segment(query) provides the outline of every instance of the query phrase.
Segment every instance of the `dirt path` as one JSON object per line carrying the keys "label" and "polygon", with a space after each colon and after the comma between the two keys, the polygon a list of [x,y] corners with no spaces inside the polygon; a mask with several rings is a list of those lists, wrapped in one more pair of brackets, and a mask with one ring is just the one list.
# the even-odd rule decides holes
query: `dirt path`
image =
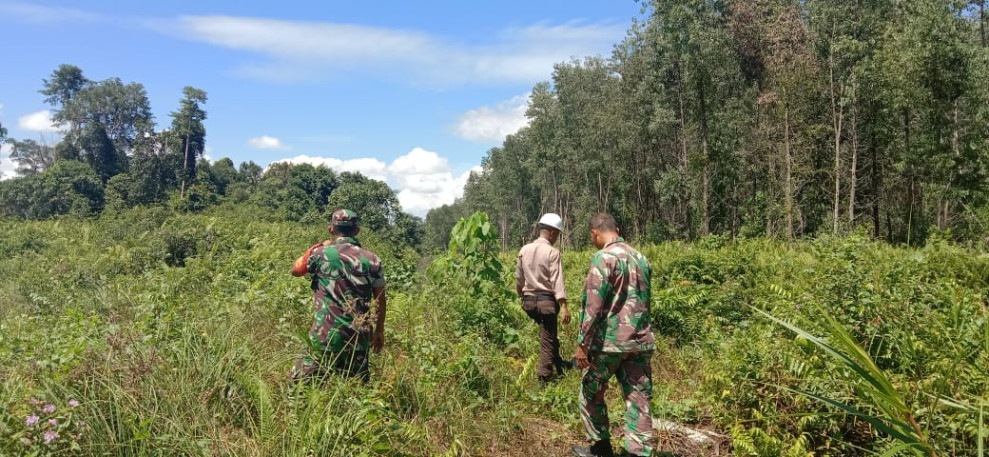
{"label": "dirt path", "polygon": [[[486,455],[501,457],[531,456],[572,457],[571,445],[584,443],[584,437],[573,432],[565,425],[555,422],[538,418],[527,419],[525,430],[511,437],[508,443],[492,443]],[[731,457],[729,442],[726,437],[709,430],[695,429],[677,424],[661,424],[655,431],[658,455],[666,457]],[[617,451],[621,449],[623,432],[621,425],[612,428],[613,443]],[[702,435],[707,436],[708,440],[702,441],[698,438]]]}

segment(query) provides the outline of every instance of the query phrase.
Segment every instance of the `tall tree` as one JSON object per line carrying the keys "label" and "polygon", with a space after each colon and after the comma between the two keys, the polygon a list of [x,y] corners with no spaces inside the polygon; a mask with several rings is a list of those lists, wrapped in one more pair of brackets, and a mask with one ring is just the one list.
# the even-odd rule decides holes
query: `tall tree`
{"label": "tall tree", "polygon": [[75,95],[84,88],[91,85],[93,82],[87,79],[80,68],[69,64],[63,64],[51,74],[50,79],[43,79],[43,87],[40,92],[46,96],[45,102],[54,107],[60,108],[70,104]]}
{"label": "tall tree", "polygon": [[732,85],[738,72],[737,59],[728,43],[725,22],[726,3],[719,0],[654,0],[652,4],[651,20],[646,32],[654,50],[653,66],[668,83],[669,90],[673,92],[664,97],[678,120],[680,143],[679,171],[687,178],[685,183],[696,183],[693,194],[698,196],[700,215],[699,233],[706,236],[711,230],[712,196],[713,136],[720,106],[730,99]]}
{"label": "tall tree", "polygon": [[205,91],[187,85],[183,90],[183,97],[180,103],[179,110],[171,113],[172,119],[172,129],[181,141],[177,146],[180,148],[182,161],[180,196],[184,199],[186,182],[195,176],[195,169],[198,159],[204,153],[206,132],[203,122],[206,118],[206,111],[200,106],[207,102],[207,95]]}
{"label": "tall tree", "polygon": [[127,158],[115,145],[103,125],[96,123],[87,125],[82,131],[77,133],[76,141],[80,149],[80,158],[95,171],[104,183],[117,174],[125,170]]}
{"label": "tall tree", "polygon": [[138,136],[153,129],[153,119],[147,95],[143,85],[134,82],[125,84],[118,78],[112,78],[102,81],[92,81],[84,76],[81,69],[71,65],[63,64],[44,80],[41,93],[47,96],[45,100],[54,108],[52,116],[53,121],[68,128],[63,139],[55,148],[55,155],[57,159],[82,160],[91,166],[105,183],[111,176],[126,170],[127,159]]}
{"label": "tall tree", "polygon": [[30,175],[39,173],[51,167],[54,163],[55,157],[54,152],[54,148],[46,144],[40,143],[30,139],[22,141],[11,139],[7,142],[11,147],[9,156],[17,165],[16,172],[21,175]]}
{"label": "tall tree", "polygon": [[260,182],[263,172],[263,168],[252,161],[242,162],[238,168],[238,181],[247,183],[251,185],[256,185]]}
{"label": "tall tree", "polygon": [[425,221],[424,247],[428,250],[435,251],[443,251],[447,249],[450,241],[451,231],[460,219],[468,216],[469,209],[461,201],[453,204],[445,205],[431,209],[427,214]]}
{"label": "tall tree", "polygon": [[[2,148],[2,145],[6,142],[7,136],[7,132],[6,128],[3,127],[2,123],[0,123],[0,148]],[[3,178],[3,174],[4,173],[0,172],[0,178]]]}
{"label": "tall tree", "polygon": [[130,153],[134,140],[138,135],[151,130],[153,126],[151,110],[145,89],[141,83],[123,84],[119,78],[112,78],[97,82],[86,81],[81,88],[73,93],[69,90],[61,89],[64,94],[51,97],[47,100],[61,105],[53,105],[56,109],[51,116],[55,122],[68,125],[69,129],[66,139],[70,141],[82,141],[82,132],[91,127],[98,126],[121,154]]}
{"label": "tall tree", "polygon": [[361,174],[353,172],[342,172],[337,178],[339,184],[328,198],[326,207],[327,211],[333,211],[340,208],[348,208],[358,213],[361,218],[362,226],[374,231],[379,231],[383,230],[396,221],[401,208],[396,195],[383,181],[369,179]]}
{"label": "tall tree", "polygon": [[221,158],[211,166],[212,176],[218,192],[221,195],[226,195],[226,190],[229,185],[237,181],[238,173],[232,160],[228,158]]}
{"label": "tall tree", "polygon": [[92,169],[83,163],[71,160],[62,160],[44,172],[0,182],[0,216],[31,219],[45,219],[64,214],[79,216],[89,216],[100,213],[104,203],[104,191],[102,182]]}
{"label": "tall tree", "polygon": [[[609,59],[594,57],[556,64],[551,80],[534,86],[527,114],[529,125],[488,152],[482,163],[484,172],[469,179],[463,198],[451,207],[486,210],[498,226],[505,246],[519,244],[538,213],[554,209],[573,227],[595,211],[612,211],[626,235],[658,240],[713,233],[774,236],[789,239],[871,222],[874,236],[896,242],[919,243],[934,228],[970,235],[986,231],[984,209],[989,197],[989,55],[983,42],[985,23],[983,0],[643,0],[643,20],[635,21],[626,39],[616,45]],[[427,215],[427,233],[432,239],[448,215],[449,209]],[[564,238],[565,244],[580,245],[583,239]]]}

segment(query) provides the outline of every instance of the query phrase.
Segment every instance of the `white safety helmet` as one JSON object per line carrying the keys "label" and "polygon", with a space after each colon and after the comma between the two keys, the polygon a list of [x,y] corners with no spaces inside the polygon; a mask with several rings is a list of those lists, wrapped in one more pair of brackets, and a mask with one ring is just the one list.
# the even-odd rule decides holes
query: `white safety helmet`
{"label": "white safety helmet", "polygon": [[563,223],[562,219],[558,214],[552,213],[545,213],[540,219],[538,223],[560,231],[562,231],[563,227]]}

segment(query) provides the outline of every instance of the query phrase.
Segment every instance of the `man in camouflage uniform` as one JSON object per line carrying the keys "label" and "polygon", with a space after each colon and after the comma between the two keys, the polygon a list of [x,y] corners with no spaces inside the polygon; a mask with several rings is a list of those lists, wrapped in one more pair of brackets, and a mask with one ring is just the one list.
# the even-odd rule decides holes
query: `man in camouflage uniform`
{"label": "man in camouflage uniform", "polygon": [[[375,254],[363,248],[355,237],[360,231],[358,214],[342,208],[332,213],[329,231],[334,238],[313,246],[293,264],[292,272],[294,276],[312,275],[311,287],[314,292],[314,320],[309,333],[310,353],[296,361],[292,374],[293,379],[307,380],[313,377],[322,378],[330,371],[350,377],[358,377],[366,384],[370,378],[368,351],[372,348],[375,353],[380,352],[384,344],[384,327],[386,307],[385,284],[381,262]],[[378,305],[372,313],[370,307],[372,297]]]}
{"label": "man in camouflage uniform", "polygon": [[649,456],[652,451],[652,420],[649,409],[652,392],[651,375],[651,355],[656,346],[650,324],[650,293],[651,265],[643,255],[624,242],[612,217],[607,214],[597,214],[590,220],[590,239],[599,250],[593,255],[584,290],[580,327],[575,357],[578,367],[584,369],[579,400],[581,416],[587,437],[593,443],[591,447],[574,446],[573,450],[577,456],[613,456],[610,440],[609,421],[605,398],[610,378],[616,376],[621,387],[626,406],[625,420],[626,450],[629,455]]}

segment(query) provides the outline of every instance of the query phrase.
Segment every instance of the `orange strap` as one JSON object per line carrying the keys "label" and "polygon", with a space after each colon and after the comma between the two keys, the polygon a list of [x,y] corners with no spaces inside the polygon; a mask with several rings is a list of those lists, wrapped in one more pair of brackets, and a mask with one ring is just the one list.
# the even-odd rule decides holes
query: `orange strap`
{"label": "orange strap", "polygon": [[323,243],[319,243],[312,246],[301,256],[294,261],[292,269],[292,272],[294,275],[301,276],[308,272],[307,264],[308,260],[314,249],[323,245]]}

